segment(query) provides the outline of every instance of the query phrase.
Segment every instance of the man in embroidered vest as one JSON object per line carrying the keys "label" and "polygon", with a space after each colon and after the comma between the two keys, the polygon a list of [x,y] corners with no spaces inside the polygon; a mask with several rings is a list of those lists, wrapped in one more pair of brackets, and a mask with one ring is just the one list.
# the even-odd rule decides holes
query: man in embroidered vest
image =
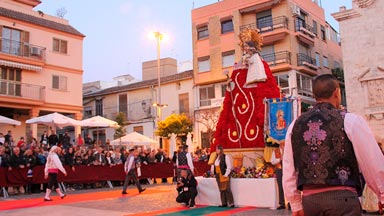
{"label": "man in embroidered vest", "polygon": [[137,178],[135,170],[136,166],[135,159],[138,155],[138,153],[137,149],[130,149],[129,151],[130,153],[124,165],[124,170],[126,174],[126,176],[123,187],[122,194],[127,194],[126,190],[128,186],[129,181],[132,179],[136,185],[139,192],[140,193],[141,193],[147,189],[143,188],[142,188]]}
{"label": "man in embroidered vest", "polygon": [[186,169],[191,171],[193,175],[194,171],[194,167],[191,154],[188,151],[188,145],[183,145],[182,147],[182,151],[181,151],[177,154],[177,158],[176,162],[177,170],[178,177],[180,177],[180,173],[181,169]]}
{"label": "man in embroidered vest", "polygon": [[358,194],[361,190],[359,171],[360,169],[367,182],[378,196],[380,201],[379,206],[384,202],[384,158],[369,127],[363,118],[354,114],[344,112],[338,108],[341,102],[341,96],[339,82],[335,77],[326,73],[315,78],[313,82],[313,93],[316,99],[316,103],[312,109],[302,115],[290,125],[286,136],[283,160],[283,185],[285,194],[292,207],[292,215],[330,215],[334,216],[343,215],[361,215],[361,209]]}

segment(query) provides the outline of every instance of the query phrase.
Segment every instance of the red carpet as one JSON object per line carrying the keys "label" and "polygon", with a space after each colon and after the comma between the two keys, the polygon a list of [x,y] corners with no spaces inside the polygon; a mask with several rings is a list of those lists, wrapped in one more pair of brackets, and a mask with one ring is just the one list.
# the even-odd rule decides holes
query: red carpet
{"label": "red carpet", "polygon": [[236,208],[222,212],[214,213],[205,215],[208,216],[228,216],[233,214],[247,211],[257,209],[254,207],[238,207],[240,208]]}
{"label": "red carpet", "polygon": [[[69,194],[66,198],[62,199],[53,192],[51,197],[54,201],[47,202],[43,200],[45,194],[41,193],[41,197],[37,198],[21,200],[13,200],[0,202],[0,210],[10,210],[14,209],[27,208],[47,206],[55,205],[72,203],[88,201],[92,201],[105,199],[116,198],[139,195],[137,189],[129,189],[127,195],[122,195],[121,190],[117,190],[98,192],[79,194]],[[164,191],[151,188],[146,190],[143,194],[147,194],[160,193]]]}

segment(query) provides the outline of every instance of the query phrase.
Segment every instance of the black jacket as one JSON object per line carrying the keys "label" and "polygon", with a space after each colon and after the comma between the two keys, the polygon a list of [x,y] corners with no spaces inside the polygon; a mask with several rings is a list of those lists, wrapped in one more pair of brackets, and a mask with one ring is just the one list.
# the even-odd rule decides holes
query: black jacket
{"label": "black jacket", "polygon": [[192,188],[196,189],[197,185],[197,182],[194,176],[189,174],[187,178],[181,178],[181,182],[185,185],[181,186],[180,187],[178,183],[177,190],[179,192],[181,192],[182,191],[184,187],[188,187],[190,191],[191,187]]}

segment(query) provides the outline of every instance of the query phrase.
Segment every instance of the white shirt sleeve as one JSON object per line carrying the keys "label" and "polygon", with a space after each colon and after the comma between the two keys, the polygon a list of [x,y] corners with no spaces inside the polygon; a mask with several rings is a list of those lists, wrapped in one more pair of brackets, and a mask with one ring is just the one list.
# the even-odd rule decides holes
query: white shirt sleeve
{"label": "white shirt sleeve", "polygon": [[58,156],[55,154],[54,156],[53,154],[52,160],[53,158],[53,163],[54,163],[56,168],[60,170],[63,174],[66,174],[66,171],[62,165],[62,164]]}
{"label": "white shirt sleeve", "polygon": [[131,170],[134,162],[134,157],[130,157],[130,161],[129,159],[127,170],[128,168],[127,172]]}
{"label": "white shirt sleeve", "polygon": [[271,158],[271,163],[272,165],[276,165],[280,163],[281,159],[280,158],[276,158],[275,149],[272,153]]}
{"label": "white shirt sleeve", "polygon": [[233,167],[232,162],[232,160],[230,156],[229,155],[225,155],[225,160],[227,168],[225,173],[224,176],[227,177],[229,176],[230,172],[231,172]]}
{"label": "white shirt sleeve", "polygon": [[298,172],[295,170],[291,138],[292,132],[293,127],[295,123],[295,121],[293,121],[289,127],[287,131],[285,142],[284,154],[283,157],[283,185],[284,193],[286,197],[288,202],[290,202],[291,206],[293,212],[299,211],[303,209],[302,204],[302,200],[301,193],[297,188]]}
{"label": "white shirt sleeve", "polygon": [[384,157],[379,146],[378,145],[371,130],[370,130],[369,126],[363,118],[357,115],[351,113],[347,113],[345,117],[344,124],[344,129],[348,137],[352,143],[359,167],[360,168],[367,183],[377,195],[381,202],[384,203]]}
{"label": "white shirt sleeve", "polygon": [[188,153],[186,154],[187,160],[187,162],[189,167],[191,171],[194,171],[194,167],[191,155],[192,154]]}

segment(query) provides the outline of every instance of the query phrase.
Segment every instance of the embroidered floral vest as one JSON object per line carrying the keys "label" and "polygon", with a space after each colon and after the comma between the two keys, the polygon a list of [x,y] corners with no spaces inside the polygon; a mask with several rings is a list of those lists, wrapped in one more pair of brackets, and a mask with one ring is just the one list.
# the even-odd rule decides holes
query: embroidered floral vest
{"label": "embroidered floral vest", "polygon": [[187,154],[186,152],[182,151],[183,152],[178,153],[178,165],[180,166],[184,165],[188,165],[186,154]]}
{"label": "embroidered floral vest", "polygon": [[292,132],[292,145],[295,169],[299,171],[297,186],[300,191],[304,185],[319,185],[342,186],[350,186],[356,188],[357,192],[361,191],[358,165],[352,144],[344,130],[344,119],[345,113],[343,113],[328,103],[318,103],[309,111],[300,116],[296,121]]}

